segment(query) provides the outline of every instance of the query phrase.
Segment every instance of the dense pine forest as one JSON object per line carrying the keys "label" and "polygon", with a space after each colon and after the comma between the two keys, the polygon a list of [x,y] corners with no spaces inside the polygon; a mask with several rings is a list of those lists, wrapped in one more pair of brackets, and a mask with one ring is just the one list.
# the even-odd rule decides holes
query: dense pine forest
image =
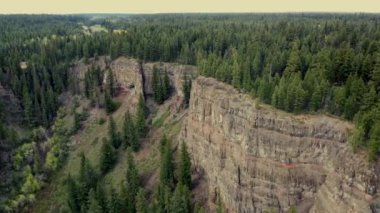
{"label": "dense pine forest", "polygon": [[[15,123],[7,120],[6,102],[1,99],[0,151],[5,157],[0,159],[0,212],[25,211],[34,203],[36,194],[64,163],[69,150],[69,137],[80,129],[87,116],[85,112],[74,112],[75,121],[73,128],[65,128],[62,124],[62,119],[66,112],[60,110],[64,94],[79,95],[92,100],[94,104],[102,107],[110,114],[108,136],[103,141],[100,168],[94,168],[85,155],[81,156],[80,176],[67,178],[68,210],[74,212],[197,212],[202,210],[191,202],[190,192],[191,188],[190,161],[186,146],[181,146],[179,164],[175,167],[169,141],[164,136],[161,140],[160,183],[155,200],[152,205],[148,205],[147,197],[138,180],[138,169],[131,154],[139,149],[139,139],[146,134],[145,119],[148,113],[142,96],[136,114],[126,113],[124,125],[117,128],[111,114],[119,105],[113,98],[115,94],[112,74],[108,74],[107,87],[99,89],[104,71],[95,66],[85,74],[85,94],[80,94],[75,76],[70,75],[69,68],[76,62],[80,60],[86,63],[91,59],[107,55],[112,60],[122,56],[136,58],[142,61],[177,62],[181,64],[196,65],[200,75],[212,77],[229,84],[279,109],[294,113],[325,114],[353,122],[356,126],[349,139],[354,151],[366,151],[370,162],[377,160],[380,150],[380,16],[367,14],[216,14],[116,15],[57,16],[47,15],[0,15],[0,83],[3,88],[12,92],[21,104],[22,111],[21,120]],[[114,152],[118,149],[129,149],[127,183],[119,192],[105,192],[101,179],[112,167],[115,161]],[[160,76],[154,67],[153,78],[154,100],[160,105],[170,96],[171,88],[167,75]],[[184,87],[187,106],[190,96],[191,80],[186,78]],[[88,30],[85,26],[101,26],[103,30]]]}

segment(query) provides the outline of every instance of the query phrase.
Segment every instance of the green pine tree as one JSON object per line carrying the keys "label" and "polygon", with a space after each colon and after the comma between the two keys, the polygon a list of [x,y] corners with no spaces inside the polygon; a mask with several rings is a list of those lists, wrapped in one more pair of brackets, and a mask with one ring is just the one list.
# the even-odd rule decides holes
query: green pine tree
{"label": "green pine tree", "polygon": [[380,53],[378,53],[376,58],[376,62],[371,74],[371,78],[374,83],[375,86],[377,91],[380,91]]}
{"label": "green pine tree", "polygon": [[170,142],[167,140],[165,140],[165,135],[164,137],[161,141],[165,144],[162,144],[161,153],[161,158],[160,163],[161,161],[160,172],[160,183],[167,186],[171,188],[173,188],[174,184],[174,167],[172,153]]}
{"label": "green pine tree", "polygon": [[126,183],[127,197],[126,199],[128,208],[128,212],[135,212],[136,210],[135,206],[136,202],[136,196],[138,192],[140,185],[139,177],[138,172],[133,156],[132,152],[130,149],[128,150],[127,165],[128,167],[126,177]]}
{"label": "green pine tree", "polygon": [[124,135],[123,133],[124,139],[125,147],[130,146],[132,147],[133,151],[137,151],[139,147],[139,143],[138,139],[137,134],[138,133],[135,128],[134,122],[128,110],[125,114],[124,123],[123,122]]}
{"label": "green pine tree", "polygon": [[180,183],[188,188],[191,188],[191,161],[190,156],[187,150],[187,147],[185,143],[186,142],[182,142],[180,153],[180,157],[179,176],[179,181]]}
{"label": "green pine tree", "polygon": [[96,188],[96,199],[101,207],[102,208],[102,212],[107,212],[107,194],[105,188],[105,183],[102,181],[98,181]]}
{"label": "green pine tree", "polygon": [[75,110],[74,112],[74,122],[73,131],[74,133],[78,131],[81,127],[81,116],[79,112],[78,114]]}
{"label": "green pine tree", "polygon": [[107,74],[107,90],[109,93],[110,97],[114,97],[115,95],[116,90],[114,76],[112,70],[109,70]]}
{"label": "green pine tree", "polygon": [[369,161],[371,161],[371,162],[376,160],[380,152],[380,122],[378,122],[372,127],[371,132],[371,133],[368,145],[369,153]]}
{"label": "green pine tree", "polygon": [[168,73],[165,69],[164,74],[164,79],[160,82],[162,82],[162,86],[163,90],[162,88],[164,94],[163,95],[163,99],[165,100],[169,98],[171,91],[170,79],[169,78]]}
{"label": "green pine tree", "polygon": [[116,157],[116,152],[115,152],[113,147],[110,141],[109,141],[105,138],[103,138],[103,142],[101,150],[100,163],[100,169],[103,174],[104,174],[112,168],[116,160],[115,155]]}
{"label": "green pine tree", "polygon": [[232,52],[232,68],[231,66],[232,72],[232,85],[237,88],[240,88],[241,86],[241,72],[239,66],[238,60],[239,56],[237,51],[235,50],[237,49],[233,49]]}
{"label": "green pine tree", "polygon": [[186,109],[189,105],[191,89],[191,86],[192,82],[190,78],[189,80],[186,74],[184,74],[183,84],[182,89],[184,96],[184,105]]}
{"label": "green pine tree", "polygon": [[69,207],[72,212],[79,212],[80,210],[80,202],[78,198],[78,194],[79,194],[77,185],[73,178],[72,178],[70,174],[69,175],[66,181],[67,200],[67,203]]}
{"label": "green pine tree", "polygon": [[180,183],[178,183],[171,199],[170,210],[169,212],[174,213],[189,213],[191,212],[190,195],[188,188]]}
{"label": "green pine tree", "polygon": [[299,52],[299,41],[295,41],[293,44],[292,49],[290,53],[290,55],[288,59],[286,69],[284,70],[284,74],[285,76],[289,76],[293,74],[291,73],[296,73],[301,71],[300,50]]}
{"label": "green pine tree", "polygon": [[112,188],[111,188],[110,192],[110,196],[108,200],[107,207],[109,213],[118,213],[122,212],[122,202],[118,193]]}
{"label": "green pine tree", "polygon": [[33,117],[32,102],[30,98],[30,97],[26,84],[23,87],[23,102],[24,114],[25,122],[29,127],[33,126],[34,121]]}
{"label": "green pine tree", "polygon": [[163,99],[163,95],[161,85],[162,85],[160,75],[160,71],[155,65],[153,68],[152,83],[152,87],[154,98],[154,99],[157,103],[161,104]]}
{"label": "green pine tree", "polygon": [[117,149],[120,147],[121,143],[119,134],[117,130],[116,124],[112,116],[109,116],[109,122],[108,135],[111,142],[114,148]]}
{"label": "green pine tree", "polygon": [[90,189],[95,187],[98,179],[97,175],[94,169],[88,160],[85,156],[84,153],[81,153],[81,160],[79,173],[78,184],[78,191],[79,193],[78,198],[82,206],[86,207],[86,204],[88,193]]}
{"label": "green pine tree", "polygon": [[147,200],[146,201],[144,190],[141,188],[140,188],[136,197],[136,213],[148,213],[149,211]]}
{"label": "green pine tree", "polygon": [[96,200],[96,195],[93,188],[91,188],[89,192],[88,199],[88,208],[87,212],[90,213],[101,213],[103,212],[102,208],[99,203],[97,199]]}
{"label": "green pine tree", "polygon": [[161,183],[160,182],[158,189],[157,195],[158,199],[157,207],[158,211],[156,212],[170,212],[171,203],[171,199],[172,195],[170,187]]}
{"label": "green pine tree", "polygon": [[136,129],[138,138],[140,138],[144,136],[146,131],[145,121],[146,113],[146,108],[144,98],[142,95],[140,95],[138,104],[137,109],[135,121],[136,125]]}

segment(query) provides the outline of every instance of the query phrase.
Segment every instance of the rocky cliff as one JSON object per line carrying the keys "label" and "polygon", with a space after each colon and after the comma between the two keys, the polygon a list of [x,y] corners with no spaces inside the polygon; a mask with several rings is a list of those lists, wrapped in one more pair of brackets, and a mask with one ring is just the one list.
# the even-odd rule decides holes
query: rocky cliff
{"label": "rocky cliff", "polygon": [[147,63],[143,65],[143,67],[145,78],[146,83],[144,86],[145,93],[149,95],[153,94],[152,88],[152,84],[151,82],[153,74],[153,67],[156,66],[160,71],[162,75],[166,71],[172,83],[173,91],[174,95],[176,95],[182,98],[184,96],[182,91],[183,79],[183,75],[188,75],[193,76],[196,72],[195,66],[177,64],[173,63],[165,63],[155,62],[153,63]]}
{"label": "rocky cliff", "polygon": [[[139,95],[142,94],[149,96],[153,94],[152,85],[153,67],[155,66],[160,69],[162,76],[166,70],[167,71],[171,84],[173,93],[172,95],[176,101],[174,104],[179,106],[183,100],[183,94],[182,90],[183,80],[183,76],[187,75],[191,78],[196,75],[196,68],[193,66],[170,63],[155,62],[145,63],[140,63],[135,59],[124,57],[120,57],[112,61],[107,57],[103,56],[96,59],[90,59],[87,64],[80,62],[71,68],[71,72],[80,82],[79,88],[82,92],[84,89],[84,77],[86,72],[92,67],[98,67],[102,70],[106,70],[110,69],[112,72],[119,92],[127,94],[130,96],[128,100],[132,100],[132,105],[137,103]],[[107,76],[107,72],[105,72],[104,79],[104,83],[106,83]]]}
{"label": "rocky cliff", "polygon": [[189,113],[180,135],[180,140],[186,143],[191,153],[194,165],[204,170],[208,184],[209,197],[212,198],[219,194],[224,205],[229,212],[285,212],[296,207],[298,212],[371,212],[371,205],[378,194],[380,169],[378,165],[368,165],[365,155],[353,154],[348,143],[349,132],[354,127],[349,123],[326,116],[296,115],[289,114],[257,103],[247,95],[240,93],[232,87],[210,78],[199,77],[193,82],[191,96]]}

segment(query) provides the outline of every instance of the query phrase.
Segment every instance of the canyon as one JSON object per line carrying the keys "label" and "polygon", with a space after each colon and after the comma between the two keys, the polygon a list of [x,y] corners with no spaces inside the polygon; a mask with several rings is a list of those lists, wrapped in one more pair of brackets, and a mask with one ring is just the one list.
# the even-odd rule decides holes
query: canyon
{"label": "canyon", "polygon": [[[154,66],[160,68],[161,72],[167,72],[173,89],[172,97],[163,104],[170,113],[169,117],[175,118],[181,125],[180,131],[172,136],[176,143],[186,143],[192,159],[193,167],[193,195],[199,195],[207,201],[197,200],[209,211],[215,210],[215,204],[219,198],[227,212],[286,212],[290,211],[322,213],[335,212],[378,212],[380,176],[380,162],[369,164],[365,152],[354,153],[349,143],[350,135],[354,127],[352,123],[326,115],[291,114],[261,103],[251,96],[215,79],[197,76],[196,67],[171,63],[154,62],[142,63],[130,58],[122,57],[112,61],[103,56],[87,64],[79,63],[70,70],[79,80],[83,80],[84,74],[90,66],[98,66],[102,69],[110,69],[114,76],[120,93],[117,100],[123,104],[114,114],[117,123],[122,123],[122,116],[127,109],[133,111],[142,93],[148,101],[152,95],[151,80]],[[183,74],[193,78],[189,109],[182,109],[183,95],[182,88]],[[150,185],[158,178],[157,169],[146,172],[152,176],[146,178]],[[156,144],[158,136],[154,134],[148,141]],[[123,166],[118,165],[113,173],[122,172]],[[148,147],[144,152],[149,153],[149,145],[142,145]],[[93,136],[102,130],[94,130]],[[81,81],[80,88],[84,89]]]}

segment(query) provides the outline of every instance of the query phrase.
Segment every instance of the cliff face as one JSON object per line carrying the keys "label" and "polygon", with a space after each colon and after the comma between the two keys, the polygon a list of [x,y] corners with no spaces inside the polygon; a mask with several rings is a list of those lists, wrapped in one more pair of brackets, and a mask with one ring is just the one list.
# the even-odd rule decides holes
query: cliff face
{"label": "cliff face", "polygon": [[349,123],[325,116],[313,116],[309,115],[297,116],[280,111],[267,106],[261,106],[248,96],[240,93],[230,86],[212,79],[200,77],[193,82],[190,103],[189,113],[181,132],[179,139],[187,144],[195,166],[203,169],[209,186],[210,198],[215,197],[218,193],[229,212],[260,212],[268,210],[278,212],[288,211],[292,207],[297,208],[297,212],[371,212],[370,206],[377,193],[380,171],[379,167],[369,166],[365,157],[353,154],[348,143],[349,131],[354,127]]}
{"label": "cliff face", "polygon": [[[142,73],[141,66],[137,60],[121,57],[110,63],[110,68],[115,78],[116,84],[118,88],[120,93],[128,93],[128,96],[131,96],[129,100],[131,100],[133,105],[137,105],[139,97],[143,92],[144,83]],[[107,78],[105,75],[104,81],[105,83]]]}
{"label": "cliff face", "polygon": [[182,91],[183,79],[183,75],[195,76],[196,70],[194,66],[177,64],[173,63],[165,63],[155,62],[153,63],[147,63],[143,65],[143,67],[145,78],[146,83],[144,86],[145,93],[149,95],[153,94],[151,79],[152,81],[153,71],[153,67],[155,66],[161,71],[161,75],[163,75],[166,70],[167,72],[172,84],[173,90],[174,95],[176,95],[182,98],[184,96]]}
{"label": "cliff face", "polygon": [[[137,104],[140,93],[148,96],[153,95],[152,86],[153,67],[155,66],[160,69],[162,76],[166,70],[172,85],[172,94],[175,98],[175,107],[178,108],[181,104],[184,96],[182,90],[183,80],[183,76],[187,75],[192,77],[196,75],[196,68],[193,66],[170,63],[152,62],[154,63],[140,63],[135,59],[123,57],[120,57],[112,61],[106,57],[102,56],[95,59],[90,59],[88,65],[81,62],[72,67],[71,71],[80,81],[79,90],[84,91],[84,78],[85,74],[92,66],[97,67],[103,70],[111,70],[114,76],[118,90],[122,93],[128,94],[128,96],[134,96],[127,99],[132,101],[131,105]],[[107,72],[105,72],[104,79],[104,83],[106,83],[107,76]]]}

